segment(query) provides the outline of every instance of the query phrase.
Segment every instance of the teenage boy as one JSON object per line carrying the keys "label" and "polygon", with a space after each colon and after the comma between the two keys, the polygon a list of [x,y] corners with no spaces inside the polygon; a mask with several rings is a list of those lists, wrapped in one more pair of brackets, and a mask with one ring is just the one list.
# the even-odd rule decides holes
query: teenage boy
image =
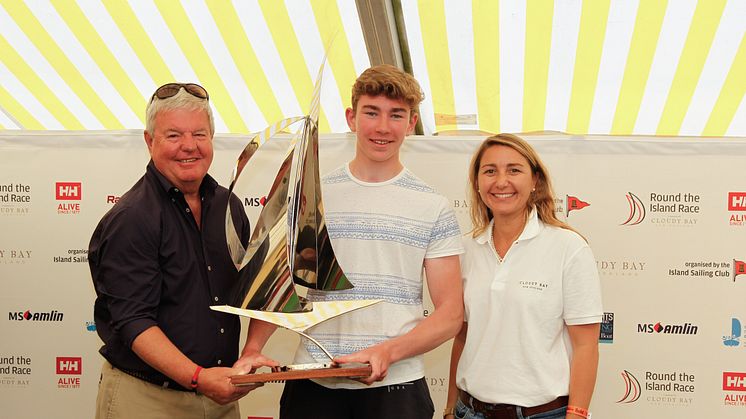
{"label": "teenage boy", "polygon": [[[417,108],[423,97],[419,84],[412,76],[391,65],[380,65],[368,69],[359,76],[352,88],[352,107],[346,110],[346,121],[357,137],[355,158],[327,175],[322,180],[327,227],[338,261],[354,288],[349,290],[328,292],[312,290],[307,294],[310,301],[365,299],[383,299],[382,303],[329,320],[309,330],[310,334],[331,352],[339,355],[333,360],[338,363],[370,363],[372,375],[358,381],[346,379],[290,380],[285,386],[281,401],[280,417],[284,419],[417,418],[432,419],[434,408],[424,376],[423,354],[456,335],[463,321],[463,297],[458,254],[463,252],[459,227],[447,200],[403,166],[400,160],[400,150],[406,136],[412,132],[418,119]],[[261,355],[261,350],[276,327],[270,324],[252,320],[239,364],[277,366],[276,362]],[[315,345],[304,339],[296,352],[295,363],[329,361]],[[423,314],[423,267],[434,310],[427,318]]]}

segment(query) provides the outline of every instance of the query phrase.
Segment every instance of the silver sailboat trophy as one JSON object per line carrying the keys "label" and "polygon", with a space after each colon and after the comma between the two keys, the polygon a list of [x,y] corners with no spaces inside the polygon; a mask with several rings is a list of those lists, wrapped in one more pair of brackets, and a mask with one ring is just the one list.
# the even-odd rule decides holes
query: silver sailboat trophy
{"label": "silver sailboat trophy", "polygon": [[[239,279],[232,305],[215,306],[211,309],[269,322],[297,333],[317,345],[330,361],[334,356],[304,331],[317,324],[350,311],[376,304],[382,300],[361,300],[310,302],[296,292],[296,285],[318,290],[331,291],[353,288],[337,262],[326,227],[320,185],[318,157],[318,124],[320,89],[324,66],[323,61],[317,77],[308,115],[286,119],[272,125],[253,137],[240,155],[232,174],[229,190],[232,194],[239,176],[255,152],[276,133],[297,122],[302,122],[302,127],[294,136],[272,184],[248,245],[244,247],[236,232],[230,205],[226,208],[226,235],[229,252],[239,272]],[[340,368],[328,363],[282,367],[280,372],[233,377],[234,385],[292,379],[337,376],[357,377],[369,375],[369,368]]]}

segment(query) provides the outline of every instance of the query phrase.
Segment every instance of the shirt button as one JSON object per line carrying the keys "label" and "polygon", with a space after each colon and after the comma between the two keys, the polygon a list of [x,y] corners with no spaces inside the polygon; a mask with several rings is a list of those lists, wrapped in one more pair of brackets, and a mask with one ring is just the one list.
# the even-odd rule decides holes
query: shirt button
{"label": "shirt button", "polygon": [[216,295],[214,298],[214,302],[215,300],[216,302],[220,300],[219,299]]}
{"label": "shirt button", "polygon": [[208,264],[207,270],[210,271],[212,270],[211,266],[209,265]]}
{"label": "shirt button", "polygon": [[218,359],[220,360],[217,360],[217,364],[220,365],[222,364],[222,360]]}
{"label": "shirt button", "polygon": [[179,191],[179,189],[178,188],[174,188],[174,191],[178,193]]}
{"label": "shirt button", "polygon": [[189,208],[187,208],[186,211],[187,213],[191,212]]}
{"label": "shirt button", "polygon": [[224,328],[221,328],[220,331],[221,334],[224,334]]}
{"label": "shirt button", "polygon": [[172,202],[175,202],[175,199],[173,198],[171,198]]}

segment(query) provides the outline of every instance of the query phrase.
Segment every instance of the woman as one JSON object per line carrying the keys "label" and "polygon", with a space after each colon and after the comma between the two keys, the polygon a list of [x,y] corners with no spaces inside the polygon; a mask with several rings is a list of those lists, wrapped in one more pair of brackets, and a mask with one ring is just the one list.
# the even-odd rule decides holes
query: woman
{"label": "woman", "polygon": [[465,323],[454,341],[451,358],[448,400],[444,418],[530,418],[534,419],[587,417],[597,372],[599,326],[602,316],[600,283],[594,257],[584,238],[555,216],[554,195],[547,170],[535,151],[527,142],[511,134],[499,134],[486,139],[474,155],[470,166],[471,216],[474,227],[471,239],[465,241],[466,252],[462,262],[464,281]]}

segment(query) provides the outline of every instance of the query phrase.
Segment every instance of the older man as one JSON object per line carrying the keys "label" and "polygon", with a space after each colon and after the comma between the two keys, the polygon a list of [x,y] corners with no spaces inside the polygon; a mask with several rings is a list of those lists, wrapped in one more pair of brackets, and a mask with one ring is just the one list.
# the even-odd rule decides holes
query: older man
{"label": "older man", "polygon": [[[241,372],[231,367],[238,357],[239,319],[235,316],[211,311],[209,305],[227,303],[238,274],[227,251],[225,235],[225,216],[230,194],[207,173],[212,161],[214,124],[207,91],[197,84],[169,83],[158,88],[147,105],[145,139],[151,158],[144,175],[99,222],[89,244],[89,263],[97,296],[94,315],[99,335],[104,343],[99,353],[105,358],[97,400],[97,418],[240,418],[237,400],[252,388],[237,388],[230,383],[229,376]],[[239,235],[245,242],[250,234],[247,218],[233,217]],[[231,197],[232,214],[243,214],[238,199]]]}

